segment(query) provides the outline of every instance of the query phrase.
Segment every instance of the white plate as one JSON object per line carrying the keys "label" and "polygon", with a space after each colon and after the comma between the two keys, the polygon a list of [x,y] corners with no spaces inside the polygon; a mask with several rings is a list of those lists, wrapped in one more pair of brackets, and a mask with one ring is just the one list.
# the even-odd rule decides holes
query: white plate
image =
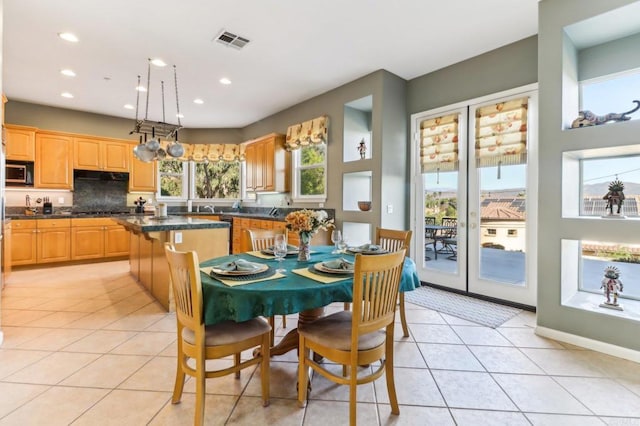
{"label": "white plate", "polygon": [[212,272],[218,275],[234,276],[251,275],[260,273],[268,270],[268,265],[260,264],[260,268],[250,271],[227,271],[219,269],[212,267]]}
{"label": "white plate", "polygon": [[370,255],[375,254],[387,254],[388,252],[389,251],[383,249],[375,250],[369,250],[361,249],[357,247],[348,247],[346,250],[351,253],[357,253]]}
{"label": "white plate", "polygon": [[315,269],[321,272],[337,274],[353,274],[354,272],[353,270],[339,269],[337,269],[329,268],[323,265],[323,262],[320,262],[314,265],[314,269]]}

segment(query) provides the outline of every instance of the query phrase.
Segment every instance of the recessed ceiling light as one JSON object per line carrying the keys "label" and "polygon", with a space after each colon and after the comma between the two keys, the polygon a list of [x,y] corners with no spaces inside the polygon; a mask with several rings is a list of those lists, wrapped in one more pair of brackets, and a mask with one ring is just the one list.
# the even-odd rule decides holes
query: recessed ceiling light
{"label": "recessed ceiling light", "polygon": [[74,98],[74,95],[68,92],[64,92],[60,94],[62,95],[61,96],[65,98]]}
{"label": "recessed ceiling light", "polygon": [[69,77],[75,77],[76,75],[76,74],[73,70],[69,69],[64,69],[60,71],[61,73],[62,74]]}
{"label": "recessed ceiling light", "polygon": [[141,92],[145,92],[148,90],[143,86],[137,86],[136,89],[137,91]]}
{"label": "recessed ceiling light", "polygon": [[184,115],[181,113],[177,114],[176,113],[176,117],[180,118],[184,118]]}
{"label": "recessed ceiling light", "polygon": [[200,105],[204,103],[204,101],[202,99],[198,98],[196,100],[195,98],[193,102]]}
{"label": "recessed ceiling light", "polygon": [[156,66],[161,67],[163,67],[167,65],[162,59],[157,58],[152,60],[151,59],[151,63]]}
{"label": "recessed ceiling light", "polygon": [[125,104],[124,107],[126,109],[133,110],[134,108],[134,106],[130,104]]}
{"label": "recessed ceiling light", "polygon": [[58,36],[62,39],[66,41],[75,43],[79,41],[79,40],[75,34],[67,32],[62,32],[64,33],[58,33]]}
{"label": "recessed ceiling light", "polygon": [[227,78],[222,78],[218,81],[222,84],[225,85],[230,85],[232,81]]}

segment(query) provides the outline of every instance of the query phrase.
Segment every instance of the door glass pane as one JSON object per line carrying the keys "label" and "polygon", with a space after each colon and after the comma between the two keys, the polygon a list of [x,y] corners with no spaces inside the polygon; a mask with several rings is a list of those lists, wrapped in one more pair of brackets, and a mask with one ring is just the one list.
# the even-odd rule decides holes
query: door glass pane
{"label": "door glass pane", "polygon": [[526,165],[511,165],[499,167],[485,167],[478,169],[480,196],[480,239],[479,255],[480,275],[481,279],[517,285],[524,285],[525,281],[526,223]]}
{"label": "door glass pane", "polygon": [[423,238],[425,252],[424,267],[435,269],[445,272],[456,273],[458,270],[457,249],[458,183],[458,171],[449,172],[423,173],[424,203],[424,214],[425,230]]}

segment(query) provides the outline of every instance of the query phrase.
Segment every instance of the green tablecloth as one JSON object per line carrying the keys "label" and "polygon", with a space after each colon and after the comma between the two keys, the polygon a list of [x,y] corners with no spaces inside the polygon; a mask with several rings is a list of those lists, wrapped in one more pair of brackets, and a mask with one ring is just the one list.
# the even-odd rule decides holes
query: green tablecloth
{"label": "green tablecloth", "polygon": [[[281,264],[287,270],[285,278],[276,279],[231,287],[227,286],[205,274],[201,273],[203,292],[205,325],[214,324],[230,319],[240,323],[259,316],[269,316],[295,313],[305,310],[326,306],[334,302],[350,302],[352,298],[352,278],[350,277],[338,282],[326,284],[295,274],[291,270],[311,266],[315,263],[340,256],[353,261],[353,256],[330,254],[334,246],[312,246],[311,262],[298,262],[296,257],[287,257]],[[404,266],[400,291],[410,291],[420,286],[415,263],[407,257]],[[240,258],[254,262],[267,264],[275,268],[278,263],[274,260],[261,259],[245,253],[211,259],[201,263],[201,267],[217,265],[229,261]]]}

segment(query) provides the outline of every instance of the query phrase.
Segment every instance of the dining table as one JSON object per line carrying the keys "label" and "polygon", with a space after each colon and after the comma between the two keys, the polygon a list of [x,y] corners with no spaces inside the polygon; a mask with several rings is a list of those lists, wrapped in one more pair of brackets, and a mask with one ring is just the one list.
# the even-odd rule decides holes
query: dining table
{"label": "dining table", "polygon": [[[210,325],[229,320],[241,322],[260,316],[266,317],[298,313],[298,325],[311,322],[323,315],[325,307],[334,302],[351,302],[353,294],[353,273],[342,274],[321,272],[316,269],[315,265],[335,259],[342,259],[348,262],[354,262],[354,254],[348,251],[334,254],[335,246],[311,246],[311,261],[299,261],[296,254],[292,253],[279,262],[272,255],[257,251],[253,251],[208,259],[200,263],[203,298],[203,313],[205,325]],[[286,271],[255,280],[212,273],[212,268],[227,265],[238,260],[269,266],[269,271],[282,268]],[[413,290],[421,285],[414,261],[407,256],[404,263],[400,286],[400,291],[404,292]],[[281,355],[298,347],[297,328],[293,328],[271,351],[271,355]]]}

